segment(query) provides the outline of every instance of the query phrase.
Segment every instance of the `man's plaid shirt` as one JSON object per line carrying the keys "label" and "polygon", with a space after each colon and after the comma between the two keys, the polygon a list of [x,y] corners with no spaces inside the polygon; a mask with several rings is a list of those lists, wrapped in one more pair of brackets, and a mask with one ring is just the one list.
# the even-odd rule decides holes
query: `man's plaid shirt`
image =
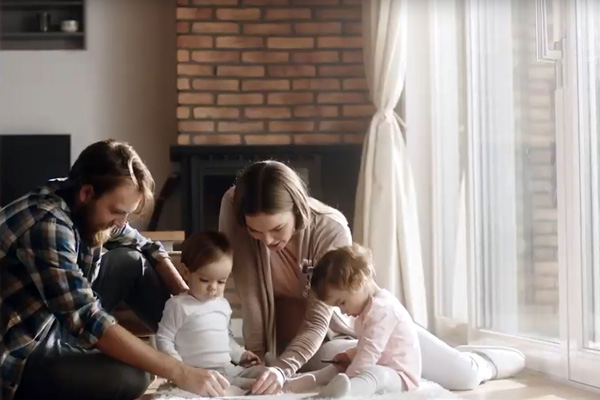
{"label": "man's plaid shirt", "polygon": [[[69,183],[64,180],[56,180],[43,187],[15,201],[0,211],[0,399],[11,400],[15,394],[27,358],[43,338],[44,329],[50,326],[55,319],[83,346],[92,347],[116,320],[103,310],[90,285],[97,276],[100,263],[101,248],[89,248],[81,239],[78,231],[71,218],[71,211],[67,203],[55,193]],[[168,256],[161,244],[145,238],[128,225],[123,228],[116,230],[110,240],[103,246],[107,249],[122,246],[137,248],[146,256],[158,261]]]}

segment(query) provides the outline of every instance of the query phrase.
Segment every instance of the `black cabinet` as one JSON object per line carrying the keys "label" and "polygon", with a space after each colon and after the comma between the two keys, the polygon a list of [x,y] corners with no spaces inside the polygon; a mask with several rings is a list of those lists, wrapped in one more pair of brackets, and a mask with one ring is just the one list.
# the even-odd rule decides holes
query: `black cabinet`
{"label": "black cabinet", "polygon": [[[5,50],[78,50],[85,49],[85,0],[67,0],[63,1],[45,0],[0,0],[0,49]],[[77,30],[66,32],[62,30],[61,25],[63,21],[75,21]]]}
{"label": "black cabinet", "polygon": [[322,146],[288,145],[282,146],[171,146],[171,160],[180,163],[182,182],[182,220],[186,234],[209,229],[218,230],[218,217],[222,195],[233,185],[239,172],[254,161],[272,159],[284,162],[292,167],[298,172],[308,185],[312,196],[338,209],[352,222],[354,210],[355,196],[362,149],[360,145],[345,144]]}

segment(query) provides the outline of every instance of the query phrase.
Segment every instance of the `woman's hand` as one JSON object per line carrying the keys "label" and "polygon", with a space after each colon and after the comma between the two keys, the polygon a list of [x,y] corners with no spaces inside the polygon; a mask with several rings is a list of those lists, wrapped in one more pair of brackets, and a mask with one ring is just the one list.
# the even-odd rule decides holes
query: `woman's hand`
{"label": "woman's hand", "polygon": [[216,371],[184,366],[182,374],[175,379],[174,382],[180,388],[201,396],[218,397],[225,396],[225,391],[229,386],[229,382],[220,374]]}
{"label": "woman's hand", "polygon": [[345,372],[351,363],[352,360],[350,358],[347,353],[343,352],[345,353],[340,353],[335,356],[332,358],[333,364],[340,374],[341,373]]}
{"label": "woman's hand", "polygon": [[265,371],[261,374],[255,382],[252,387],[252,394],[258,395],[275,394],[281,391],[285,380],[285,378],[280,370],[272,367],[265,367]]}
{"label": "woman's hand", "polygon": [[259,365],[262,363],[260,358],[257,355],[250,351],[245,351],[242,356],[240,360],[239,365],[245,368],[247,368],[253,366]]}

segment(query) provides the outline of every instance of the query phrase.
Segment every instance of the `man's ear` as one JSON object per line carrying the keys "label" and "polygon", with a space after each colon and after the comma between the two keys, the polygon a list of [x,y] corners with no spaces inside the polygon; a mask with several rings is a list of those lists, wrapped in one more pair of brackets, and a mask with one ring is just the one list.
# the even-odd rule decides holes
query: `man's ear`
{"label": "man's ear", "polygon": [[80,189],[78,193],[78,201],[81,203],[86,204],[93,200],[95,196],[95,192],[93,186],[88,184],[87,185],[83,185]]}

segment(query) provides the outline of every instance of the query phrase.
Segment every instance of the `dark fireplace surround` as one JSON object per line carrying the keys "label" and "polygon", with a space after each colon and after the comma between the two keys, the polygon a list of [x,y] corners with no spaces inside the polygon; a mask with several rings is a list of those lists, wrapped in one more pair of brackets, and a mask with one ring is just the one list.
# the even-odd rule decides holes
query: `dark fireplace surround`
{"label": "dark fireplace surround", "polygon": [[218,217],[221,199],[226,190],[233,185],[236,177],[243,168],[256,161],[263,160],[276,160],[286,163],[296,170],[308,184],[312,196],[340,210],[352,225],[355,200],[355,195],[361,158],[362,146],[355,144],[336,144],[332,145],[232,146],[171,146],[171,160],[180,164],[182,182],[182,223],[187,235],[199,231],[210,229],[214,230],[218,229]]}

